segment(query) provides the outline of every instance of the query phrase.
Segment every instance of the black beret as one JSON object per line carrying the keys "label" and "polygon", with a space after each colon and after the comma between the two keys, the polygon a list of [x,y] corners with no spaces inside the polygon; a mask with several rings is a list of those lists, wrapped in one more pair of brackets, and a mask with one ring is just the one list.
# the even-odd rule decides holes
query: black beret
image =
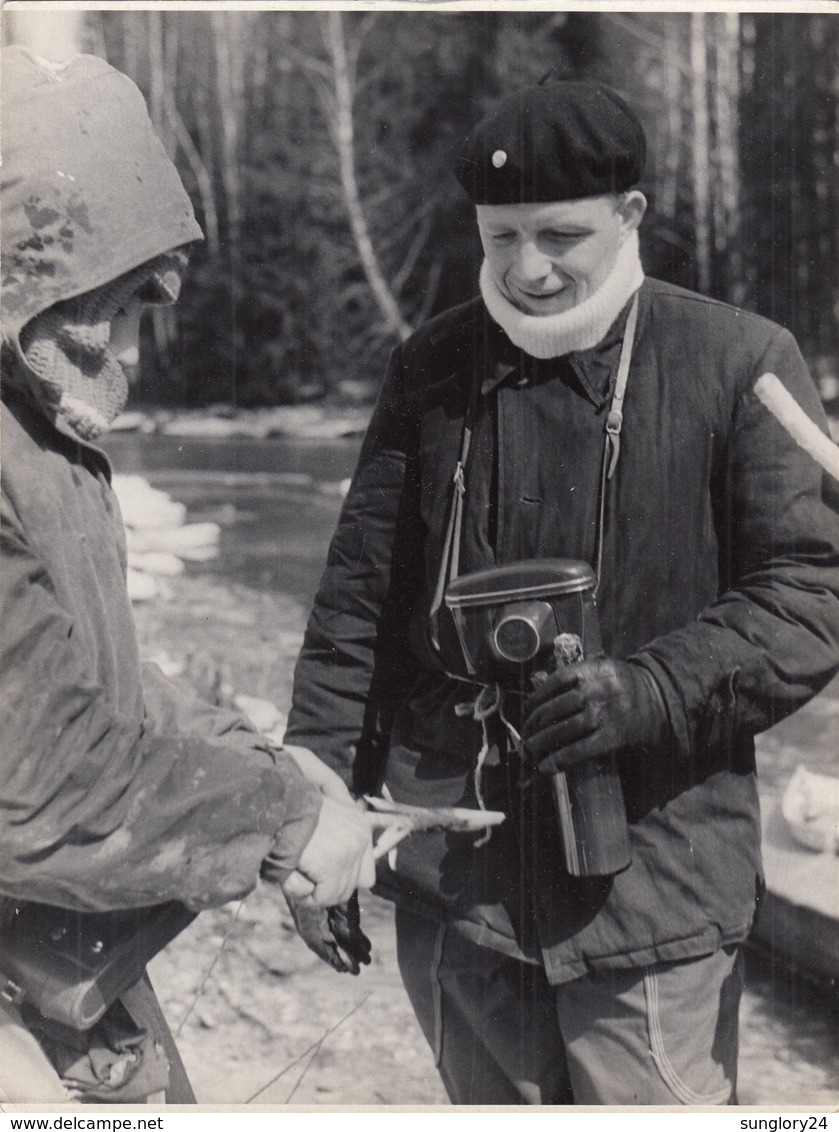
{"label": "black beret", "polygon": [[509,204],[560,201],[623,191],[637,183],[642,175],[646,153],[644,128],[628,105],[616,93],[601,83],[578,81],[549,81],[520,90],[500,101],[491,112],[481,119],[462,143],[454,172],[474,204]]}

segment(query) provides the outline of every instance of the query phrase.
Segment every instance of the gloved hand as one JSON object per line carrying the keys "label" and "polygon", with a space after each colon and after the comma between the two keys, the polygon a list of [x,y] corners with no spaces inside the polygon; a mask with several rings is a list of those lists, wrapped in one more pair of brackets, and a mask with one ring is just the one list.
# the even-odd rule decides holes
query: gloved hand
{"label": "gloved hand", "polygon": [[359,974],[360,964],[369,965],[372,944],[360,928],[360,913],[357,893],[345,903],[328,908],[320,908],[310,904],[301,904],[287,897],[288,906],[300,935],[308,947],[323,960],[340,973]]}
{"label": "gloved hand", "polygon": [[525,758],[546,774],[564,770],[582,761],[623,753],[637,747],[655,748],[667,742],[671,734],[668,712],[661,692],[653,676],[640,665],[608,658],[599,658],[560,667],[548,676],[526,701],[523,733]]}

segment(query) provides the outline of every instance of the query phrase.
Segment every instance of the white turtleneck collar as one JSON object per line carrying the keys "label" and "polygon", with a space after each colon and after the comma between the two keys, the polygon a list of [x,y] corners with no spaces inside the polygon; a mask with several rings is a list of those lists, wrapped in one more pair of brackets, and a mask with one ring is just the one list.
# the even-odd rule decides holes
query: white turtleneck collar
{"label": "white turtleneck collar", "polygon": [[491,317],[505,332],[514,345],[536,358],[547,359],[594,347],[602,340],[621,311],[643,282],[644,274],[640,260],[638,233],[634,230],[620,247],[613,270],[595,293],[573,308],[553,315],[539,316],[526,314],[513,305],[496,284],[486,260],[482,264],[480,275],[481,294]]}

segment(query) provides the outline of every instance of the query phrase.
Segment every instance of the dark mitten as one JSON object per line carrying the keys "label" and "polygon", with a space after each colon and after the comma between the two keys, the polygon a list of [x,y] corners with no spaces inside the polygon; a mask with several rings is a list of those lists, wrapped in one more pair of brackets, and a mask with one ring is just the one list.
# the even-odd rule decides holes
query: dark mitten
{"label": "dark mitten", "polygon": [[641,664],[599,658],[562,667],[551,673],[527,700],[524,728],[524,750],[526,758],[543,773],[562,771],[581,761],[613,755],[619,756],[638,748],[653,750],[665,747],[671,735],[668,713],[662,694],[653,676]]}
{"label": "dark mitten", "polygon": [[327,909],[288,900],[288,905],[300,935],[308,947],[325,962],[341,973],[359,974],[360,965],[369,965],[372,945],[360,928],[360,910],[356,893],[345,904],[337,905]]}

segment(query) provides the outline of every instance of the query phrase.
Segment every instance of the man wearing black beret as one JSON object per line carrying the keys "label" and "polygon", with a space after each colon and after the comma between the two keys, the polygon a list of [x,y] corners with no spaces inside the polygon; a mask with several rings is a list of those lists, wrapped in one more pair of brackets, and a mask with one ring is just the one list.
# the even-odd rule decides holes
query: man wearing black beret
{"label": "man wearing black beret", "polygon": [[[506,819],[487,836],[433,832],[404,841],[379,874],[379,890],[394,897],[401,974],[452,1101],[465,1104],[724,1104],[735,1102],[741,952],[763,890],[753,736],[806,703],[839,669],[839,529],[835,485],[766,405],[762,390],[775,382],[815,436],[826,428],[820,401],[791,334],[770,321],[644,276],[637,232],[643,213],[644,130],[623,100],[600,83],[550,82],[514,93],[481,121],[461,145],[455,173],[476,208],[484,253],[479,297],[434,319],[395,350],[332,545],[298,665],[288,739],[312,749],[360,792],[388,791],[396,803],[499,809]],[[478,663],[465,612],[509,600],[509,589],[489,594],[481,579],[554,566],[591,578],[603,647],[531,684],[513,687]],[[592,774],[613,760],[626,812],[627,856],[610,869],[579,868],[554,810],[554,783]],[[519,623],[516,648],[539,621],[544,600]],[[505,659],[498,621],[494,633],[486,664]],[[593,838],[607,820],[594,810]]]}

